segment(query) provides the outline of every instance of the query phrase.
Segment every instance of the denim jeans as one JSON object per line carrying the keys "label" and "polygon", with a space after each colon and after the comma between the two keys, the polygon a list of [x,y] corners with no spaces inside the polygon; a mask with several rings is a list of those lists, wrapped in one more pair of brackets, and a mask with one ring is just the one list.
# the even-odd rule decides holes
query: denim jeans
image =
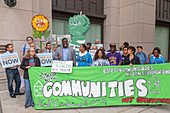
{"label": "denim jeans", "polygon": [[29,79],[24,79],[25,89],[25,93],[26,97],[25,98],[26,102],[25,103],[25,107],[32,106],[34,106],[34,104],[31,91],[30,83]]}
{"label": "denim jeans", "polygon": [[14,94],[13,85],[13,80],[15,80],[15,85],[16,83],[15,88],[15,94],[19,93],[20,92],[19,88],[20,89],[21,82],[20,75],[18,69],[7,69],[9,68],[5,69],[6,74],[8,82],[8,88],[10,95]]}

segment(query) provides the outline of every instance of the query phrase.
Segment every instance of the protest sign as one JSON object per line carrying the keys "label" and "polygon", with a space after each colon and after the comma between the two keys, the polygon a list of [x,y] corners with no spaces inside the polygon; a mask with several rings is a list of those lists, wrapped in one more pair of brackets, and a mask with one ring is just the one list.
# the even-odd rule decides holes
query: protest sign
{"label": "protest sign", "polygon": [[124,105],[151,105],[170,104],[170,92],[169,88],[170,84],[170,62],[165,64],[141,65],[134,65],[133,67],[129,66],[105,66],[83,67],[73,67],[72,73],[51,73],[51,67],[44,68],[42,67],[34,67],[29,70],[29,78],[31,83],[31,87],[33,98],[35,104],[34,109],[55,109],[68,108],[91,107],[101,106]]}
{"label": "protest sign", "polygon": [[36,55],[39,57],[41,65],[41,67],[49,66],[53,66],[52,65],[53,60],[52,53],[41,53]]}
{"label": "protest sign", "polygon": [[0,55],[0,60],[3,68],[6,68],[14,66],[19,65],[21,64],[17,53],[16,52],[14,53],[4,54]]}
{"label": "protest sign", "polygon": [[51,72],[65,73],[72,73],[72,71],[73,61],[55,61],[57,60],[53,61]]}
{"label": "protest sign", "polygon": [[61,45],[62,43],[62,39],[65,38],[69,41],[67,42],[71,42],[71,35],[57,35],[58,44]]}
{"label": "protest sign", "polygon": [[103,44],[92,44],[91,48],[91,50],[93,46],[97,46],[98,49],[100,49],[100,47],[103,47]]}
{"label": "protest sign", "polygon": [[56,34],[54,34],[50,35],[48,38],[47,36],[47,41],[45,42],[50,42],[51,44],[55,44],[56,42]]}
{"label": "protest sign", "polygon": [[97,50],[89,50],[89,52],[93,60],[95,54]]}
{"label": "protest sign", "polygon": [[88,17],[80,12],[80,15],[74,15],[74,16],[69,18],[69,32],[71,35],[72,39],[70,43],[69,44],[70,46],[74,48],[77,53],[79,50],[80,49],[78,49],[81,44],[85,44],[85,36],[87,32],[90,27],[90,21]]}

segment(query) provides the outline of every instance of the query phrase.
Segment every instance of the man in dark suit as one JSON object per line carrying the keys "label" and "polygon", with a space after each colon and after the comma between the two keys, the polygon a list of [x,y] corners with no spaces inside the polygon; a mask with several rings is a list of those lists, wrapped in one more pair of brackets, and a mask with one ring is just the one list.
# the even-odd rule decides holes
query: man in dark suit
{"label": "man in dark suit", "polygon": [[55,52],[54,58],[55,57],[59,57],[57,58],[61,61],[73,61],[73,66],[76,66],[76,59],[75,50],[71,47],[68,46],[68,40],[65,38],[63,38],[62,41],[62,46],[57,48]]}

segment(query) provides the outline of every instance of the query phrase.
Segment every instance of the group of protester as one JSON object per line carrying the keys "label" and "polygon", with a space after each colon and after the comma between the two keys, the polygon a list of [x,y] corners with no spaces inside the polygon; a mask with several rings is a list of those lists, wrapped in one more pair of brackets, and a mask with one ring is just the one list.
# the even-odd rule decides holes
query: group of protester
{"label": "group of protester", "polygon": [[[81,44],[79,48],[79,52],[76,59],[76,54],[75,50],[71,47],[69,47],[68,39],[64,38],[62,40],[62,46],[55,48],[55,51],[52,50],[52,46],[50,42],[46,42],[46,46],[44,51],[40,51],[39,47],[33,43],[33,38],[29,36],[29,37],[26,38],[27,44],[24,44],[20,50],[21,54],[20,59],[21,59],[21,63],[20,68],[24,70],[24,79],[25,89],[26,99],[25,108],[29,107],[30,106],[34,106],[34,103],[32,97],[30,84],[28,72],[28,69],[32,67],[41,67],[40,60],[36,54],[41,52],[44,53],[52,53],[53,59],[54,60],[69,61],[73,61],[73,66],[76,66],[76,61],[78,64],[78,66],[111,66],[124,65],[128,65],[132,66],[138,64],[144,65],[145,64],[154,64],[165,63],[165,59],[161,55],[161,49],[157,47],[154,48],[152,53],[148,55],[143,52],[143,47],[141,46],[137,46],[137,53],[135,53],[136,51],[135,47],[131,46],[130,47],[128,42],[124,42],[122,46],[120,51],[116,50],[116,44],[114,43],[110,43],[110,48],[111,49],[106,52],[104,48],[103,47],[97,48],[97,46],[95,45],[92,48],[91,45],[93,45],[89,42],[86,46],[85,44]],[[8,81],[8,87],[10,95],[12,98],[16,98],[16,95],[22,95],[25,94],[19,91],[21,82],[20,75],[18,69],[19,65],[17,65],[5,69]],[[6,47],[7,50],[5,54],[13,53],[14,52],[13,45],[11,44],[7,44]],[[88,51],[92,49],[92,50],[96,50],[96,52],[93,60],[91,55]],[[12,83],[14,79],[16,84],[15,92],[14,92]],[[97,40],[96,38],[95,44],[100,44],[98,38]]]}

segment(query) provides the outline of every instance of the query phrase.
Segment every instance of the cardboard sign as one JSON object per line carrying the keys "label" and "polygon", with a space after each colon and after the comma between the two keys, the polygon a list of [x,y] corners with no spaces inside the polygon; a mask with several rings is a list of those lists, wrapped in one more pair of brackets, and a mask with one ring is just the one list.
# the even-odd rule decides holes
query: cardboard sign
{"label": "cardboard sign", "polygon": [[17,53],[16,52],[14,53],[4,54],[0,55],[0,60],[3,68],[6,68],[18,65],[22,64],[20,62],[20,60]]}
{"label": "cardboard sign", "polygon": [[58,44],[61,45],[62,44],[62,40],[63,38],[67,38],[68,42],[71,42],[71,35],[57,35]]}
{"label": "cardboard sign", "polygon": [[41,53],[36,55],[39,57],[41,65],[41,67],[49,66],[53,66],[52,65],[53,60],[52,53]]}
{"label": "cardboard sign", "polygon": [[72,71],[73,61],[55,61],[57,60],[53,61],[51,72],[65,73],[72,73]]}

